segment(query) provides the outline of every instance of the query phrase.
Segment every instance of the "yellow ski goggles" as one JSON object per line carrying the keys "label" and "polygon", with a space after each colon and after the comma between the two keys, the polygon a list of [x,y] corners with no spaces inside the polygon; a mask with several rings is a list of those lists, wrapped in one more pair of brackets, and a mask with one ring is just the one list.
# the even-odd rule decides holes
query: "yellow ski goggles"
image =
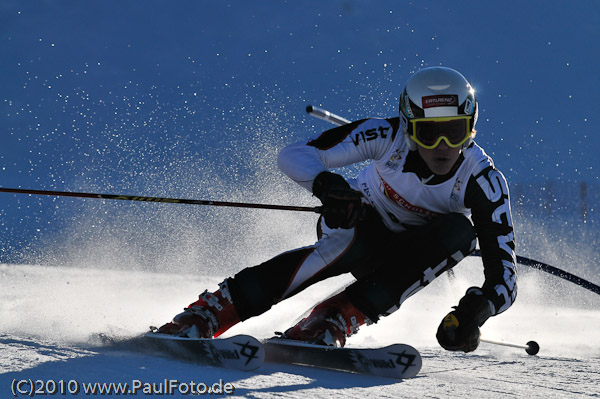
{"label": "yellow ski goggles", "polygon": [[443,139],[449,147],[454,148],[459,147],[467,141],[471,136],[471,122],[472,116],[466,115],[460,116],[436,117],[410,119],[412,129],[412,133],[410,137],[423,148],[430,149],[436,148]]}

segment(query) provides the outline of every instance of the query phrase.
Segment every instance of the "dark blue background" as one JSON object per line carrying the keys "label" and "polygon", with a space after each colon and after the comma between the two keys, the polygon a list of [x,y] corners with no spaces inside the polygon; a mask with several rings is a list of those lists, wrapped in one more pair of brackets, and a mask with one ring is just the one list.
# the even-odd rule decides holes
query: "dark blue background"
{"label": "dark blue background", "polygon": [[[480,108],[477,140],[494,159],[513,187],[513,210],[522,204],[517,222],[526,227],[525,220],[545,218],[540,225],[558,234],[573,235],[573,226],[589,228],[597,203],[600,137],[598,127],[600,4],[596,1],[453,2],[433,1],[158,1],[74,0],[40,1],[4,0],[0,4],[0,186],[53,190],[86,191],[223,200],[253,200],[277,203],[312,203],[308,195],[289,198],[277,190],[260,190],[262,186],[294,190],[273,167],[278,148],[331,127],[304,114],[306,104],[321,105],[347,118],[396,115],[398,94],[409,75],[424,66],[443,65],[458,69],[476,86]],[[173,237],[191,229],[201,229],[210,211],[197,209],[184,215],[168,210],[172,205],[111,203],[95,200],[76,200],[0,194],[0,259],[15,261],[48,254],[73,231],[84,223],[85,240],[99,239],[92,233],[104,224],[103,234],[130,229],[130,235],[144,235],[142,225],[155,225],[158,212],[170,215],[158,224]],[[597,241],[597,230],[586,231],[587,244]],[[123,215],[135,214],[141,226],[132,226]],[[528,229],[520,235],[526,244],[533,233]],[[582,200],[580,184],[585,183],[588,197]]]}

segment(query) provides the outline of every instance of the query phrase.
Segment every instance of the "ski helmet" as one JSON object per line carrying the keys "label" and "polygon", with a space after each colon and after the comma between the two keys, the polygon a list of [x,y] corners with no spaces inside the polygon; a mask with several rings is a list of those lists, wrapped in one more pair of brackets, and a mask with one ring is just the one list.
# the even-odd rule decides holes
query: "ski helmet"
{"label": "ski helmet", "polygon": [[449,146],[456,147],[440,128],[439,137],[433,137],[428,146],[418,139],[415,131],[416,121],[431,122],[450,120],[454,117],[467,123],[463,127],[465,134],[454,140],[463,148],[469,147],[475,135],[475,125],[477,121],[478,112],[474,89],[462,74],[452,68],[444,67],[428,67],[416,72],[406,83],[399,102],[399,114],[406,141],[411,150],[416,150],[418,141],[424,148],[435,148],[443,138]]}

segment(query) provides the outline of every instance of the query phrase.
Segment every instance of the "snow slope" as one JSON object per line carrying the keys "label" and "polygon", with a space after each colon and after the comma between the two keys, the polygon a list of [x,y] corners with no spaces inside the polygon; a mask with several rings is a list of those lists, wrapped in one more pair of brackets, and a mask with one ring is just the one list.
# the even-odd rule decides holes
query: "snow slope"
{"label": "snow slope", "polygon": [[[354,346],[383,345],[394,342],[410,343],[420,349],[424,359],[423,370],[417,378],[400,381],[292,366],[266,364],[255,372],[243,372],[207,367],[143,353],[119,351],[97,345],[90,337],[99,332],[120,336],[135,335],[146,330],[149,325],[165,322],[205,288],[212,288],[223,276],[187,276],[154,272],[21,265],[0,265],[0,397],[12,397],[13,381],[44,381],[68,384],[79,383],[80,391],[65,397],[87,397],[82,386],[86,383],[128,383],[130,388],[137,384],[161,383],[167,380],[212,384],[221,382],[233,385],[235,396],[244,397],[366,397],[498,398],[506,397],[555,398],[598,397],[600,382],[600,324],[599,297],[574,286],[565,285],[554,277],[521,267],[519,300],[508,312],[489,321],[482,330],[486,338],[522,344],[533,339],[540,343],[541,350],[538,356],[529,356],[522,350],[484,344],[473,354],[449,353],[436,346],[434,332],[440,319],[464,289],[478,281],[479,258],[469,258],[456,268],[456,280],[451,282],[443,276],[405,304],[402,309],[375,325],[364,328],[348,342]],[[268,312],[233,328],[229,334],[245,332],[264,337],[291,324],[322,295],[337,289],[350,280],[342,277],[326,281],[273,308]],[[158,395],[161,385],[154,385],[154,395],[145,394],[140,388],[133,397],[187,397],[176,391],[171,395]],[[113,392],[103,397],[123,397]],[[559,290],[561,298],[553,301]],[[565,297],[578,298],[564,302]],[[165,296],[165,288],[172,289]]]}

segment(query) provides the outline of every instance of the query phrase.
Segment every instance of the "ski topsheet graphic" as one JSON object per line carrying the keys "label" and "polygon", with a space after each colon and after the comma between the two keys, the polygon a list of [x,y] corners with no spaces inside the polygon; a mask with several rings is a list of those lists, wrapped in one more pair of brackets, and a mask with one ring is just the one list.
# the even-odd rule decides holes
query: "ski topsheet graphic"
{"label": "ski topsheet graphic", "polygon": [[207,339],[178,337],[159,333],[149,332],[142,337],[153,348],[174,357],[199,363],[219,367],[232,368],[246,371],[253,370],[261,366],[265,358],[265,352],[261,343],[255,338],[248,335],[238,335],[226,338]]}
{"label": "ski topsheet graphic", "polygon": [[263,342],[266,353],[266,361],[302,365],[321,368],[401,379],[414,377],[420,371],[422,364],[420,353],[414,348],[408,345],[396,344],[380,348],[338,348],[304,343],[278,338],[273,338]]}

